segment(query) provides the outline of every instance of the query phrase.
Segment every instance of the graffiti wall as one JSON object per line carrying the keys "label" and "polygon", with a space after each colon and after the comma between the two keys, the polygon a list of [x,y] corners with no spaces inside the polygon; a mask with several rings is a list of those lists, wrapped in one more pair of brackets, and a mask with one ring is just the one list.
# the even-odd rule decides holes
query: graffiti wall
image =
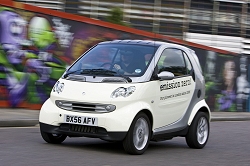
{"label": "graffiti wall", "polygon": [[200,61],[203,68],[203,72],[205,76],[206,84],[206,100],[212,111],[216,111],[245,112],[250,112],[250,106],[249,108],[250,100],[249,96],[250,90],[250,60],[248,56],[244,55],[236,55],[238,56],[228,54],[224,54],[213,51],[194,48],[199,57]]}
{"label": "graffiti wall", "polygon": [[101,41],[117,39],[133,38],[148,39],[148,38],[133,34],[116,31],[111,29],[80,22],[70,20],[43,14],[16,9],[8,7],[0,6],[0,90],[0,107],[18,107],[39,108],[44,101],[48,98],[51,90],[56,81],[63,73],[66,67],[74,61],[84,52],[92,46]]}
{"label": "graffiti wall", "polygon": [[66,67],[73,63],[80,55],[92,46],[101,41],[119,39],[144,39],[165,40],[183,44],[195,50],[201,62],[206,79],[206,99],[212,111],[249,111],[249,80],[250,69],[249,60],[247,56],[234,55],[229,52],[210,48],[188,43],[174,39],[129,28],[113,25],[90,19],[81,19],[86,21],[76,20],[74,15],[67,15],[67,18],[60,15],[64,14],[57,11],[55,15],[52,11],[47,9],[42,12],[34,12],[34,7],[27,5],[21,8],[17,8],[11,3],[4,4],[0,1],[0,107],[11,107],[16,108],[23,107],[33,109],[40,109],[41,105],[49,96],[51,90],[56,81],[63,73]]}

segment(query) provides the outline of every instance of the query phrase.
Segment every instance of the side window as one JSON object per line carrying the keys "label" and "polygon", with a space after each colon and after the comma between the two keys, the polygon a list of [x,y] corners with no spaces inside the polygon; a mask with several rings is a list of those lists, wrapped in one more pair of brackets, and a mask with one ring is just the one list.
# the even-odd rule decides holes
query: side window
{"label": "side window", "polygon": [[175,76],[179,76],[186,75],[186,67],[182,52],[182,51],[178,49],[169,48],[164,50],[157,64],[158,69],[158,73],[162,72],[163,71],[167,71],[172,72]]}
{"label": "side window", "polygon": [[184,51],[183,53],[186,65],[187,73],[188,74],[190,74],[192,70],[192,66],[190,61],[186,53]]}

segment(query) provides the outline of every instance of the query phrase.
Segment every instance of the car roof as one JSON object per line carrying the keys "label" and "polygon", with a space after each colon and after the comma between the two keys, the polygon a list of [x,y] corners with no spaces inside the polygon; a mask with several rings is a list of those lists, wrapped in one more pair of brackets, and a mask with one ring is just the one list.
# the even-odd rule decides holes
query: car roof
{"label": "car roof", "polygon": [[100,44],[106,44],[110,43],[119,44],[129,44],[138,45],[142,45],[157,46],[157,47],[160,46],[165,45],[169,47],[173,47],[182,49],[191,51],[195,51],[185,46],[177,44],[166,42],[161,41],[145,40],[114,40],[112,41],[106,41],[98,43]]}

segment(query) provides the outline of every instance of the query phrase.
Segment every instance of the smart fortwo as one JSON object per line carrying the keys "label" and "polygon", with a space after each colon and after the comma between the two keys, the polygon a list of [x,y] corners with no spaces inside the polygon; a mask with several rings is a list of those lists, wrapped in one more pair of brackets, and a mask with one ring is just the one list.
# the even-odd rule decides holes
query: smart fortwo
{"label": "smart fortwo", "polygon": [[200,64],[197,56],[194,51],[186,47],[176,44],[156,41],[142,40],[113,40],[99,43],[87,51],[74,62],[65,72],[54,86],[51,92],[50,97],[42,106],[39,117],[41,136],[46,142],[56,144],[62,143],[68,137],[87,137],[98,138],[108,141],[121,141],[125,150],[128,154],[143,154],[146,150],[150,141],[159,141],[171,139],[178,136],[185,137],[187,145],[191,148],[203,148],[208,141],[210,128],[210,110],[204,99],[205,93],[205,83]]}

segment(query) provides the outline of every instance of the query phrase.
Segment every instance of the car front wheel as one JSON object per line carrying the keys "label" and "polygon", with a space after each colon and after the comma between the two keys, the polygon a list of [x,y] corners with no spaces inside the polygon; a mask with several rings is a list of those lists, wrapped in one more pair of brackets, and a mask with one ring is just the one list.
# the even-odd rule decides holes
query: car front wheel
{"label": "car front wheel", "polygon": [[146,150],[148,146],[150,138],[151,138],[151,125],[149,120],[147,116],[143,113],[139,113],[135,118],[132,123],[126,137],[125,138],[123,142],[123,146],[126,152],[130,154],[143,154]]}
{"label": "car front wheel", "polygon": [[187,144],[190,148],[194,148],[199,149],[203,148],[206,144],[208,140],[210,128],[209,123],[209,119],[207,114],[203,112],[198,112],[195,117],[190,127],[187,135],[186,136],[186,140]]}
{"label": "car front wheel", "polygon": [[41,135],[44,140],[49,143],[55,144],[59,144],[63,142],[66,138],[68,136],[59,134],[54,134],[43,132],[41,129],[40,131]]}

